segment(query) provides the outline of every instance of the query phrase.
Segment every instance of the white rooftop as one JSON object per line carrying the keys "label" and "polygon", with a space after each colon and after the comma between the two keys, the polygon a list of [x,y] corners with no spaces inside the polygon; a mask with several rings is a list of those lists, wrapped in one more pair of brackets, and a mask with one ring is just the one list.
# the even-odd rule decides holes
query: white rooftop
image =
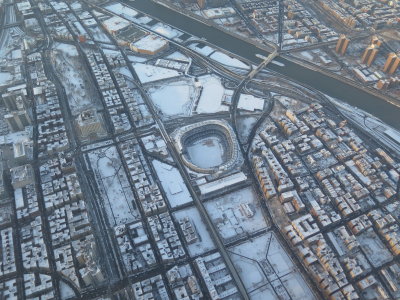
{"label": "white rooftop", "polygon": [[162,38],[152,34],[150,34],[131,44],[135,47],[142,50],[145,50],[157,52],[168,44],[168,41]]}
{"label": "white rooftop", "polygon": [[117,16],[114,16],[104,21],[103,24],[108,30],[113,31],[119,31],[125,28],[130,25],[130,22],[122,18]]}
{"label": "white rooftop", "polygon": [[239,172],[217,180],[199,186],[200,191],[202,195],[205,195],[233,185],[244,181],[248,178],[247,177],[243,172]]}

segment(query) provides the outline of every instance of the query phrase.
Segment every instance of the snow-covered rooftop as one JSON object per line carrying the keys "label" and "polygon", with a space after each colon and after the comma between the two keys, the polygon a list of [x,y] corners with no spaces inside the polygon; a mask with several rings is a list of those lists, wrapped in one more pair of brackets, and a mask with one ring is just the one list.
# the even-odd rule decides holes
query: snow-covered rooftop
{"label": "snow-covered rooftop", "polygon": [[173,70],[146,64],[140,63],[134,63],[133,66],[139,78],[142,83],[147,83],[170,78],[181,76],[181,74],[177,71]]}
{"label": "snow-covered rooftop", "polygon": [[114,16],[104,21],[103,24],[108,30],[113,32],[117,32],[125,28],[130,25],[130,22],[122,18],[117,16]]}
{"label": "snow-covered rooftop", "polygon": [[132,46],[141,50],[144,51],[156,52],[159,51],[168,45],[168,41],[162,38],[151,34],[146,36],[135,42],[131,43],[131,47]]}
{"label": "snow-covered rooftop", "polygon": [[105,7],[105,8],[110,11],[116,14],[121,15],[129,19],[129,17],[134,17],[138,15],[138,12],[135,10],[127,6],[123,5],[120,3],[114,3],[112,4]]}

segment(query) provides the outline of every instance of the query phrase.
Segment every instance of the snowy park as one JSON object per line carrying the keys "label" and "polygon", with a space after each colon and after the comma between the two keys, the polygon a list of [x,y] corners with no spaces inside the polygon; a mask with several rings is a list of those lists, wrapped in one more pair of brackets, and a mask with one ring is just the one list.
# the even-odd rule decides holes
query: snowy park
{"label": "snowy park", "polygon": [[135,199],[119,155],[115,146],[111,146],[106,148],[102,148],[89,152],[88,156],[91,166],[93,169],[98,187],[109,222],[113,226],[124,224],[138,220],[140,216],[136,206]]}
{"label": "snowy park", "polygon": [[230,193],[218,198],[205,202],[205,207],[213,222],[223,238],[227,241],[233,240],[250,233],[258,231],[267,228],[268,226],[261,211],[261,208],[255,192],[251,186],[243,189]]}

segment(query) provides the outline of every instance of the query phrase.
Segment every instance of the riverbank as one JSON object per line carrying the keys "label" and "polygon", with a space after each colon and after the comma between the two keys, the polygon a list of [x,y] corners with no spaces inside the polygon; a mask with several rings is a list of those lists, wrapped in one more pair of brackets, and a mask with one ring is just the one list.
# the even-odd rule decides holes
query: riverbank
{"label": "riverbank", "polygon": [[[400,107],[396,106],[389,98],[384,99],[385,96],[377,93],[373,93],[355,84],[349,84],[350,81],[340,77],[333,77],[325,71],[323,72],[319,69],[294,60],[286,57],[279,57],[275,60],[285,65],[284,67],[274,64],[270,64],[268,68],[281,74],[303,85],[308,86],[327,94],[332,97],[337,98],[349,104],[357,107],[373,115],[394,127],[400,129],[400,124],[399,120],[400,112]],[[203,20],[199,21],[200,17],[194,18],[175,9],[171,8],[171,5],[156,3],[161,0],[147,1],[149,0],[137,0],[133,1],[123,0],[121,1],[140,11],[148,14],[160,20],[199,38],[203,38],[213,44],[248,60],[252,62],[256,65],[260,64],[262,60],[255,55],[260,54],[268,57],[269,51],[265,48],[243,39],[243,37],[234,35],[226,30],[221,30],[216,25],[212,26]]]}

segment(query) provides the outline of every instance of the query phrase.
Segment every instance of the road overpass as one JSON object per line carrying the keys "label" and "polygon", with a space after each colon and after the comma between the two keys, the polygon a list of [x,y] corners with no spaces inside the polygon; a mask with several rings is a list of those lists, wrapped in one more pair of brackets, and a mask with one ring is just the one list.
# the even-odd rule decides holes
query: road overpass
{"label": "road overpass", "polygon": [[[400,113],[400,108],[394,104],[395,98],[381,93],[379,95],[371,88],[362,86],[354,80],[349,79],[338,76],[332,72],[326,71],[320,68],[314,68],[299,61],[283,53],[276,60],[285,66],[280,66],[273,64],[269,64],[268,68],[290,78],[292,80],[306,86],[310,86],[322,91],[330,96],[343,100],[351,105],[356,106],[370,113],[383,120],[394,127],[399,128],[398,117]],[[146,0],[137,0],[133,1],[125,0],[120,1],[146,14],[150,14],[153,19],[155,18],[167,23],[196,37],[203,37],[209,42],[239,56],[251,61],[255,64],[260,64],[260,59],[256,57],[256,54],[269,55],[271,51],[271,45],[266,46],[244,38],[217,26],[202,22],[197,18],[193,18],[187,14],[181,13],[169,6]],[[378,104],[381,110],[375,109]]]}

